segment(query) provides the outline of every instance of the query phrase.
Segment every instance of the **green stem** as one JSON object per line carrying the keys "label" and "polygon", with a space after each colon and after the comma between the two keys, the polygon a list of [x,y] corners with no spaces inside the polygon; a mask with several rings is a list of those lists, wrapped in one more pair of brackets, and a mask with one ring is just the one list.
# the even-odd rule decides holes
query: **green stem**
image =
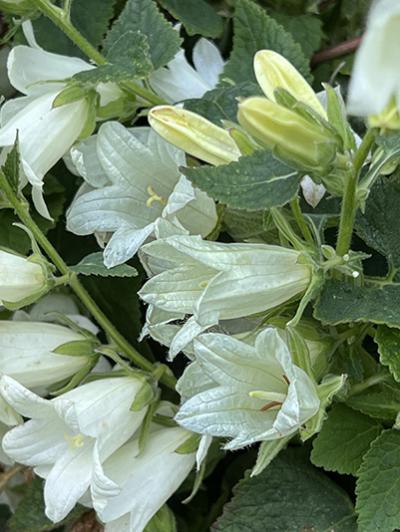
{"label": "green stem", "polygon": [[295,232],[286,218],[284,214],[281,209],[275,208],[271,208],[270,211],[273,221],[279,232],[284,238],[290,242],[295,249],[299,250],[303,250],[305,246]]}
{"label": "green stem", "polygon": [[344,193],[342,204],[337,245],[336,250],[338,255],[343,256],[348,252],[350,247],[357,208],[357,185],[360,173],[364,162],[367,157],[374,142],[375,136],[375,132],[370,129],[367,132],[358,150],[355,155],[353,162],[353,168],[349,174]]}
{"label": "green stem", "polygon": [[[69,37],[71,41],[85,53],[85,55],[98,65],[103,65],[107,63],[107,59],[74,27],[70,20],[68,12],[52,4],[47,0],[32,0],[33,5],[47,17],[64,33]],[[166,102],[151,91],[132,81],[121,83],[121,88],[130,93],[139,96],[151,104],[158,105]]]}
{"label": "green stem", "polygon": [[297,224],[302,234],[306,241],[307,241],[312,245],[314,245],[314,242],[312,234],[305,220],[302,212],[300,206],[299,198],[297,197],[290,202],[291,209]]}
{"label": "green stem", "polygon": [[[44,251],[52,262],[63,276],[68,276],[70,280],[68,284],[97,322],[113,341],[118,348],[135,364],[142,369],[146,371],[153,371],[153,364],[143,356],[124,338],[110,321],[78,279],[77,275],[71,271],[65,262],[31,217],[29,210],[29,205],[24,198],[19,198],[7,180],[3,172],[0,170],[0,188],[7,198],[21,221],[32,233],[37,243]],[[174,377],[166,373],[161,380],[172,389],[175,389],[175,381]]]}

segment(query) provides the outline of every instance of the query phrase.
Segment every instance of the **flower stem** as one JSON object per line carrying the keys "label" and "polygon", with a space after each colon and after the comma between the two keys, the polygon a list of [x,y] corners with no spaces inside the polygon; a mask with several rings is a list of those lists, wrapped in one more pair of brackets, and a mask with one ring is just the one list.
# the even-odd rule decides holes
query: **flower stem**
{"label": "flower stem", "polygon": [[342,204],[337,245],[336,250],[338,255],[343,256],[348,252],[350,247],[357,208],[357,185],[359,176],[364,162],[367,157],[374,142],[375,136],[375,132],[370,129],[366,133],[360,146],[354,157],[352,170],[349,174],[344,193]]}
{"label": "flower stem", "polygon": [[302,212],[300,206],[299,198],[297,197],[290,202],[291,209],[297,224],[302,234],[306,241],[307,241],[312,245],[314,245],[314,241],[310,230],[305,220]]}
{"label": "flower stem", "polygon": [[[117,347],[135,364],[142,369],[146,371],[153,371],[153,364],[142,355],[124,338],[99,307],[89,293],[80,282],[77,275],[71,271],[63,259],[32,218],[29,211],[29,203],[23,198],[18,197],[2,171],[0,171],[0,188],[7,198],[21,221],[32,233],[36,241],[59,271],[64,276],[68,276],[69,281],[68,284],[97,322],[114,342]],[[171,389],[175,389],[175,379],[170,373],[165,373],[160,380]]]}
{"label": "flower stem", "polygon": [[[32,0],[33,5],[44,15],[50,19],[62,32],[69,37],[71,41],[85,53],[85,55],[98,65],[103,65],[107,63],[107,59],[74,27],[70,20],[68,12],[52,4],[47,0]],[[165,101],[151,91],[133,81],[128,81],[120,84],[122,89],[129,93],[133,94],[142,98],[151,104],[156,105],[165,103]]]}

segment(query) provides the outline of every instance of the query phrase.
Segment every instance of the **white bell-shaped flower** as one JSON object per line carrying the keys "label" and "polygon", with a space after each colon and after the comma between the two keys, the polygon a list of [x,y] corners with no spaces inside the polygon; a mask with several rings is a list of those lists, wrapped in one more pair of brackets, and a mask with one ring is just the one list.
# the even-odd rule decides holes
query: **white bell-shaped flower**
{"label": "white bell-shaped flower", "polygon": [[140,453],[138,439],[134,439],[124,445],[102,464],[97,459],[91,491],[94,509],[99,517],[106,525],[105,532],[142,532],[150,520],[179,487],[188,475],[195,463],[196,457],[194,452],[185,453],[176,452],[193,434],[179,427],[173,428],[153,428],[143,449]]}
{"label": "white bell-shaped flower", "polygon": [[71,232],[81,235],[96,233],[107,233],[112,234],[104,252],[104,259],[106,266],[111,267],[124,262],[131,258],[148,238],[154,234],[160,221],[165,218],[176,219],[190,232],[204,236],[212,231],[217,221],[215,202],[203,192],[195,188],[191,184],[179,171],[179,167],[186,164],[185,153],[165,141],[149,128],[134,128],[129,130],[117,122],[109,122],[102,125],[98,134],[85,141],[72,150],[72,159],[76,168],[88,184],[76,197],[67,214],[67,227]]}
{"label": "white bell-shaped flower", "polygon": [[[222,320],[244,317],[273,308],[303,293],[307,288],[311,280],[311,267],[299,260],[301,255],[298,251],[273,245],[250,243],[222,243],[206,241],[197,236],[178,235],[155,241],[142,247],[141,258],[150,278],[138,293],[144,301],[163,311],[192,316],[172,339],[170,354],[174,355],[184,348],[198,334]],[[171,321],[162,316],[163,322]]]}
{"label": "white bell-shaped flower", "polygon": [[43,294],[46,290],[47,281],[45,272],[42,266],[35,262],[24,257],[15,254],[0,250],[0,304],[8,304],[6,303],[16,304]]}
{"label": "white bell-shaped flower", "polygon": [[400,109],[400,74],[398,66],[398,59],[400,52],[400,42],[399,38],[400,24],[400,2],[396,0],[377,0],[372,6],[368,19],[367,28],[360,47],[356,55],[348,96],[348,110],[351,114],[361,116],[369,116],[383,112],[388,105],[393,103]]}
{"label": "white bell-shaped flower", "polygon": [[201,98],[206,92],[215,88],[217,84],[224,67],[224,61],[218,48],[211,42],[204,38],[200,38],[195,45],[193,49],[193,68],[186,58],[184,50],[180,50],[168,65],[159,69],[150,75],[149,82],[154,91],[170,103],[174,103],[191,98]]}
{"label": "white bell-shaped flower", "polygon": [[253,346],[227,335],[211,333],[199,336],[194,342],[194,348],[196,361],[187,368],[178,385],[178,390],[183,396],[184,402],[175,418],[178,423],[189,430],[203,434],[232,439],[224,448],[235,449],[260,441],[279,439],[294,433],[318,411],[320,405],[316,385],[302,369],[294,365],[288,347],[276,330],[269,328],[259,333]]}
{"label": "white bell-shaped flower", "polygon": [[46,479],[44,491],[46,514],[52,522],[59,522],[70,512],[77,502],[88,490],[92,477],[95,458],[101,462],[105,460],[131,437],[141,425],[147,410],[147,405],[137,411],[131,411],[132,404],[144,384],[142,380],[131,377],[118,377],[99,380],[86,384],[52,400],[43,399],[28,390],[11,378],[4,375],[0,381],[0,393],[4,398],[19,414],[30,419],[23,424],[14,428],[5,435],[3,441],[3,451],[17,462],[33,467],[36,474]]}

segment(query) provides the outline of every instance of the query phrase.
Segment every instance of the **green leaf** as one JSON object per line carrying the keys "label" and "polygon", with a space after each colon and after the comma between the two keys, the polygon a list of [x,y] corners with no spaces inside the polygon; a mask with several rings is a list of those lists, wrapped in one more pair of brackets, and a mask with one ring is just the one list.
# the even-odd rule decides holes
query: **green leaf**
{"label": "green leaf", "polygon": [[309,58],[321,47],[322,39],[324,35],[322,28],[322,20],[316,16],[305,14],[307,15],[290,16],[283,13],[274,12],[272,15],[275,20],[284,27],[284,29],[290,33],[295,41],[300,45],[306,57]]}
{"label": "green leaf", "polygon": [[2,166],[2,170],[9,184],[12,188],[14,192],[18,191],[20,176],[20,160],[19,151],[18,130],[14,145],[7,156],[4,165]]}
{"label": "green leaf", "polygon": [[276,226],[269,227],[265,227],[265,212],[261,210],[257,211],[247,211],[227,208],[224,213],[223,218],[223,229],[227,231],[235,241],[242,241],[251,238],[260,238],[265,240],[268,235],[268,231],[274,230]]}
{"label": "green leaf", "polygon": [[371,448],[365,456],[360,469],[356,488],[357,498],[356,507],[358,514],[358,532],[373,532],[380,531],[389,532],[400,527],[400,432],[395,430],[386,430],[372,443]]}
{"label": "green leaf", "polygon": [[251,472],[251,476],[256,476],[262,473],[266,467],[270,465],[274,458],[286,447],[292,436],[289,436],[284,438],[268,441],[264,441],[260,443],[258,451],[257,458],[256,462]]}
{"label": "green leaf", "polygon": [[176,532],[177,530],[176,521],[173,512],[169,509],[167,505],[164,505],[153,517],[146,526],[144,532]]}
{"label": "green leaf", "polygon": [[[113,19],[115,0],[73,0],[71,11],[71,20],[73,24],[89,41],[92,45],[96,47],[100,45],[108,29],[110,20]],[[56,53],[87,58],[83,52],[73,44],[71,40],[48,19],[43,16],[38,19],[32,21],[34,26],[35,36],[41,46],[46,50]]]}
{"label": "green leaf", "polygon": [[213,7],[204,0],[158,0],[162,7],[168,11],[173,17],[181,22],[189,35],[194,35],[199,34],[208,37],[215,38],[220,36],[223,30],[223,25],[222,18],[218,15]]}
{"label": "green leaf", "polygon": [[184,108],[203,116],[212,122],[220,126],[222,120],[237,122],[237,118],[238,98],[243,98],[262,94],[258,84],[250,82],[244,82],[233,85],[223,85],[205,93],[201,99],[194,99],[184,100]]}
{"label": "green leaf", "polygon": [[391,373],[396,381],[400,383],[400,331],[395,329],[389,328],[385,326],[381,326],[377,328],[375,339],[378,345],[378,351],[380,355],[380,360],[381,364],[388,366]]}
{"label": "green leaf", "polygon": [[117,39],[110,49],[107,55],[108,64],[99,66],[95,69],[80,72],[74,75],[72,78],[85,85],[94,87],[100,82],[119,82],[145,78],[150,74],[153,68],[150,58],[150,51],[147,37],[139,31],[128,31]]}
{"label": "green leaf", "polygon": [[343,323],[354,322],[370,322],[378,324],[385,324],[389,326],[400,328],[400,284],[389,284],[382,287],[370,286],[354,286],[349,282],[337,280],[328,280],[325,284],[314,309],[314,317],[325,324],[336,325]]}
{"label": "green leaf", "polygon": [[338,404],[333,407],[319,434],[313,442],[313,450],[311,456],[312,463],[329,471],[335,471],[342,474],[347,474],[356,475],[362,461],[362,458],[369,448],[372,441],[378,436],[381,431],[381,425],[376,421],[342,404]]}
{"label": "green leaf", "polygon": [[[24,491],[24,495],[17,507],[15,512],[9,521],[7,531],[10,532],[44,532],[53,530],[55,527],[54,523],[47,519],[45,512],[45,506],[43,498],[43,482],[40,478],[35,478]],[[78,505],[58,526],[76,521],[87,510],[81,506]]]}
{"label": "green leaf", "polygon": [[225,507],[222,517],[211,527],[214,532],[297,532],[301,531],[326,532],[333,529],[342,532],[352,532],[356,530],[354,509],[346,493],[327,477],[302,459],[292,448],[277,457],[260,475],[240,481],[234,490],[234,497]]}
{"label": "green leaf", "polygon": [[191,180],[194,185],[206,192],[211,197],[233,208],[252,210],[266,209],[283,205],[295,196],[299,187],[300,177],[298,173],[279,160],[275,159],[271,152],[265,151],[258,151],[248,157],[242,157],[236,162],[216,167],[206,166],[195,168],[185,168],[181,171]]}
{"label": "green leaf", "polygon": [[392,264],[396,267],[400,267],[400,239],[397,237],[400,232],[400,176],[384,177],[380,178],[372,188],[366,204],[365,213],[358,215],[356,223],[356,229],[359,236],[371,247],[379,252],[387,258],[390,264]]}
{"label": "green leaf", "polygon": [[137,270],[131,266],[124,264],[119,265],[112,268],[107,268],[104,264],[102,251],[89,254],[85,257],[76,265],[69,268],[77,274],[88,276],[93,275],[103,277],[134,277],[138,275]]}
{"label": "green leaf", "polygon": [[255,53],[262,49],[270,49],[286,57],[306,78],[310,79],[310,71],[308,62],[300,46],[287,31],[264,11],[261,7],[251,0],[237,0],[234,18],[234,39],[232,52],[221,78],[228,78],[236,82],[256,81],[253,69],[253,61]]}
{"label": "green leaf", "polygon": [[376,419],[391,421],[395,421],[398,413],[400,412],[400,392],[396,392],[392,387],[386,386],[382,386],[380,391],[369,391],[352,396],[351,396],[346,400],[346,404],[352,408]]}
{"label": "green leaf", "polygon": [[173,27],[164,17],[160,12],[153,0],[128,0],[121,14],[108,33],[104,42],[104,50],[108,54],[114,45],[122,36],[128,32],[140,32],[147,37],[150,50],[150,55],[151,61],[155,69],[157,69],[166,64],[172,59],[179,50],[181,41],[177,31]]}

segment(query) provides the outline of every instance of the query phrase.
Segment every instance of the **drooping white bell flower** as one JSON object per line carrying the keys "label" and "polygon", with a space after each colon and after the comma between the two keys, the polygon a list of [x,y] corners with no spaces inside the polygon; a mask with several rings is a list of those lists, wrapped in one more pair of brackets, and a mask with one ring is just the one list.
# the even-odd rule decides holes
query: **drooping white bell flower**
{"label": "drooping white bell flower", "polygon": [[46,274],[43,267],[37,263],[32,261],[27,258],[15,254],[0,250],[0,304],[7,305],[7,303],[14,304],[22,303],[45,293],[47,284]]}
{"label": "drooping white bell flower", "polygon": [[229,244],[206,241],[197,236],[177,235],[149,243],[142,247],[141,258],[147,273],[151,277],[139,292],[140,297],[146,302],[163,311],[188,315],[192,316],[172,339],[170,351],[171,356],[178,353],[196,336],[201,332],[223,320],[243,317],[268,310],[302,294],[307,288],[311,280],[311,266],[300,261],[301,254],[297,251],[273,245],[246,243]]}
{"label": "drooping white bell flower", "polygon": [[[263,331],[258,335],[254,347],[227,335],[211,333],[199,336],[194,342],[196,361],[192,365],[198,367],[197,375],[203,375],[194,388],[190,398],[184,402],[175,418],[181,426],[198,433],[232,439],[224,448],[235,449],[260,441],[274,440],[293,434],[308,420],[317,413],[320,405],[316,385],[302,369],[293,364],[289,350],[277,331],[271,328]],[[190,387],[184,382],[187,378],[192,385],[195,381],[193,369],[189,366],[178,387],[188,393]]]}
{"label": "drooping white bell flower", "polygon": [[174,103],[191,98],[201,98],[206,92],[215,88],[217,84],[224,67],[224,62],[219,50],[213,43],[206,39],[200,38],[195,45],[193,49],[193,68],[186,58],[184,50],[180,50],[167,66],[159,69],[150,75],[149,82],[154,91],[170,103]]}
{"label": "drooping white bell flower", "polygon": [[91,490],[94,509],[101,520],[106,523],[105,532],[142,532],[150,520],[179,487],[188,475],[195,464],[195,452],[186,453],[176,452],[193,434],[179,427],[169,428],[153,428],[143,449],[140,453],[138,439],[134,439],[124,445],[102,464],[97,459]]}
{"label": "drooping white bell flower", "polygon": [[30,419],[23,424],[14,428],[5,435],[3,441],[3,451],[17,462],[33,467],[36,474],[46,479],[44,491],[46,514],[52,522],[59,522],[70,512],[76,503],[88,490],[93,475],[94,455],[101,463],[105,460],[131,437],[141,425],[147,410],[147,405],[137,411],[131,411],[132,403],[144,384],[142,380],[131,377],[118,377],[99,380],[86,384],[52,400],[43,399],[28,390],[11,378],[4,375],[0,381],[0,393],[4,398],[18,413]]}
{"label": "drooping white bell flower", "polygon": [[[90,358],[91,341],[80,333],[61,325],[41,322],[0,321],[0,374],[7,375],[13,378],[28,388],[45,387],[70,377],[89,364]],[[79,346],[82,351],[82,355],[62,355],[54,352],[58,347],[71,342],[79,342]]]}
{"label": "drooping white bell flower", "polygon": [[117,122],[109,122],[102,125],[97,135],[90,138],[72,150],[72,158],[76,167],[91,188],[78,194],[67,214],[67,228],[75,234],[85,235],[97,232],[112,234],[104,252],[104,263],[109,267],[125,262],[135,254],[139,248],[157,229],[158,224],[163,218],[176,219],[190,232],[204,236],[212,231],[217,221],[215,202],[203,192],[194,188],[191,184],[179,171],[179,166],[186,164],[184,152],[170,145],[149,128],[134,128],[129,130]]}
{"label": "drooping white bell flower", "polygon": [[391,102],[400,109],[400,75],[398,67],[398,59],[400,52],[400,42],[399,38],[400,24],[400,3],[396,0],[378,0],[373,3],[369,14],[367,28],[360,47],[356,55],[354,66],[350,83],[347,108],[350,114],[361,116],[368,116],[382,113]]}
{"label": "drooping white bell flower", "polygon": [[[81,71],[93,69],[95,67],[81,59],[47,52],[37,46],[36,42],[31,40],[31,46],[22,45],[14,47],[9,55],[7,64],[8,74],[11,84],[25,96],[10,100],[3,105],[0,112],[0,147],[8,147],[13,145],[18,134],[22,170],[25,177],[32,186],[32,196],[38,212],[46,218],[51,218],[43,198],[43,177],[67,152],[80,135],[89,117],[91,104],[86,98],[58,107],[53,107],[53,102],[66,85],[66,79]],[[99,84],[97,88],[100,98],[100,105],[108,103],[111,99],[120,97],[121,93],[116,85],[111,88],[111,96],[109,84]]]}

